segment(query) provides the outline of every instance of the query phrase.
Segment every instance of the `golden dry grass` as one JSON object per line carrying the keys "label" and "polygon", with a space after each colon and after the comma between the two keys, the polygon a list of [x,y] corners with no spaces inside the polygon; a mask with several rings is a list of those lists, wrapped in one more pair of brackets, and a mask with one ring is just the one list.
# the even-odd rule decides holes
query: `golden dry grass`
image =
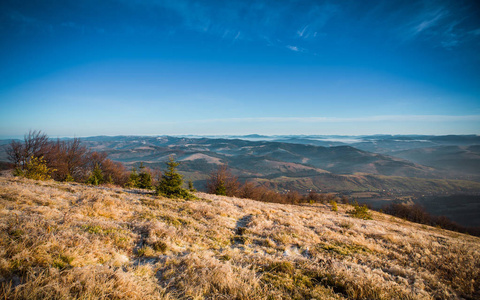
{"label": "golden dry grass", "polygon": [[480,298],[480,238],[473,237],[413,223],[373,212],[373,220],[354,219],[347,212],[352,207],[339,205],[336,213],[328,206],[299,206],[275,204],[198,193],[199,200],[190,201],[160,198],[139,190],[88,186],[50,181],[44,182],[0,176],[0,297],[8,299],[273,299],[436,299]]}

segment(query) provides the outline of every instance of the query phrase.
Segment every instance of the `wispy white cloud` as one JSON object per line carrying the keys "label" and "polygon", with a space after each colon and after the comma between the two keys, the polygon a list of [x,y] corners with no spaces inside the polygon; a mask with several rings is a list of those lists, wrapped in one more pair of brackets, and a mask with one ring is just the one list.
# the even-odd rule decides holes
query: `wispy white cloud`
{"label": "wispy white cloud", "polygon": [[286,48],[292,51],[297,52],[304,53],[308,53],[308,50],[304,48],[297,46],[287,45]]}
{"label": "wispy white cloud", "polygon": [[469,23],[472,20],[479,18],[470,10],[468,5],[459,6],[454,3],[433,1],[422,1],[416,4],[423,4],[416,8],[417,12],[412,14],[405,13],[409,18],[408,22],[403,22],[404,26],[400,26],[400,31],[403,36],[404,41],[413,41],[417,39],[421,39],[430,41],[433,47],[441,47],[451,50],[475,38],[476,30],[471,30]]}
{"label": "wispy white cloud", "polygon": [[413,30],[413,34],[415,35],[420,33],[436,25],[438,22],[440,20],[448,15],[447,11],[443,9],[438,9],[436,10],[427,12],[424,16],[421,16],[422,19],[418,25],[414,26]]}
{"label": "wispy white cloud", "polygon": [[299,31],[298,29],[297,34],[299,37],[303,37],[306,33],[307,28],[308,30],[309,25],[307,25],[303,26]]}
{"label": "wispy white cloud", "polygon": [[[286,47],[294,52],[306,52],[297,46],[289,46],[295,38],[309,39],[321,36],[320,31],[339,7],[328,3],[313,3],[307,6],[300,6],[294,1],[272,1],[261,0],[251,1],[235,0],[213,4],[208,2],[191,0],[148,0],[146,1],[137,1],[135,5],[149,6],[154,10],[168,10],[182,26],[177,26],[177,31],[185,29],[218,37],[225,40],[234,42],[238,40],[261,43],[271,46],[282,48]],[[133,5],[131,0],[116,0],[127,5]],[[293,13],[296,17],[291,19]]]}
{"label": "wispy white cloud", "polygon": [[286,48],[290,49],[291,50],[297,52],[301,50],[296,46],[287,45]]}

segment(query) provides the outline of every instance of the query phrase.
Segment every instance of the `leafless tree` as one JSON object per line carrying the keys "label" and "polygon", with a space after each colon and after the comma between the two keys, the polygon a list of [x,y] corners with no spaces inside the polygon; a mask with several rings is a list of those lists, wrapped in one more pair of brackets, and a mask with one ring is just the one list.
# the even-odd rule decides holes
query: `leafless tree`
{"label": "leafless tree", "polygon": [[54,179],[63,181],[70,176],[77,180],[81,180],[84,176],[86,167],[88,163],[88,158],[89,152],[85,146],[81,145],[81,139],[75,138],[71,140],[65,140],[63,141],[59,139],[55,142],[50,142],[46,156],[47,162],[50,167],[56,170],[54,174]]}
{"label": "leafless tree", "polygon": [[206,184],[207,192],[215,194],[218,193],[219,187],[223,186],[225,190],[226,196],[238,196],[240,184],[237,177],[233,175],[226,165],[221,165],[217,170],[212,172],[209,177]]}
{"label": "leafless tree", "polygon": [[21,167],[23,160],[24,148],[23,143],[13,140],[12,140],[9,146],[6,150],[6,152],[8,156],[10,162],[14,164],[15,168],[21,168]]}
{"label": "leafless tree", "polygon": [[45,156],[48,150],[49,140],[47,135],[41,131],[34,130],[30,130],[27,134],[24,135],[24,142],[12,141],[9,148],[7,148],[7,153],[10,160],[15,166],[17,168],[24,169],[27,163],[31,157],[40,157]]}

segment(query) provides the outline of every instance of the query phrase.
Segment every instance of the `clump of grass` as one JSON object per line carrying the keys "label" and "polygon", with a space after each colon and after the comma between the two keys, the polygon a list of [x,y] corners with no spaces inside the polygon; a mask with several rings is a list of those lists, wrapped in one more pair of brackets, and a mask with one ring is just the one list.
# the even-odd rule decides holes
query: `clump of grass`
{"label": "clump of grass", "polygon": [[262,239],[260,244],[264,246],[265,247],[271,248],[275,248],[276,247],[276,243],[269,238],[264,238],[266,239]]}
{"label": "clump of grass", "polygon": [[59,269],[64,269],[70,266],[74,259],[74,257],[65,255],[64,254],[60,254],[58,258],[53,261],[52,266]]}
{"label": "clump of grass", "polygon": [[264,271],[269,272],[278,273],[282,273],[290,275],[293,275],[295,271],[295,268],[293,264],[289,261],[276,261],[267,265],[264,269]]}
{"label": "clump of grass", "polygon": [[353,223],[345,221],[343,222],[342,222],[338,225],[342,228],[347,229],[351,229],[353,227]]}
{"label": "clump of grass", "polygon": [[245,245],[249,245],[251,243],[251,239],[249,237],[241,235],[235,235],[232,239],[232,243],[240,244]]}
{"label": "clump of grass", "polygon": [[145,245],[137,250],[137,252],[138,256],[143,257],[151,257],[155,256],[156,252],[153,248],[147,245]]}
{"label": "clump of grass", "polygon": [[159,241],[154,242],[153,245],[152,244],[154,250],[159,252],[164,253],[167,251],[168,247],[168,245],[164,242],[159,240]]}

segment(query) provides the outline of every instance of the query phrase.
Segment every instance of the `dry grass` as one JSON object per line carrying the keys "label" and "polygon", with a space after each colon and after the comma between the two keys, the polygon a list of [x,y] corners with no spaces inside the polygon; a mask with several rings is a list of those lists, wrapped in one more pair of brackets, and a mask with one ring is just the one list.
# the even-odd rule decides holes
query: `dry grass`
{"label": "dry grass", "polygon": [[264,299],[423,299],[480,298],[480,238],[473,237],[408,222],[372,211],[372,220],[355,219],[347,213],[352,207],[339,205],[336,213],[328,206],[296,206],[264,203],[243,199],[231,198],[198,193],[199,200],[190,201],[160,198],[139,190],[95,187],[49,181],[41,182],[23,179],[0,177],[0,298],[12,299]]}

